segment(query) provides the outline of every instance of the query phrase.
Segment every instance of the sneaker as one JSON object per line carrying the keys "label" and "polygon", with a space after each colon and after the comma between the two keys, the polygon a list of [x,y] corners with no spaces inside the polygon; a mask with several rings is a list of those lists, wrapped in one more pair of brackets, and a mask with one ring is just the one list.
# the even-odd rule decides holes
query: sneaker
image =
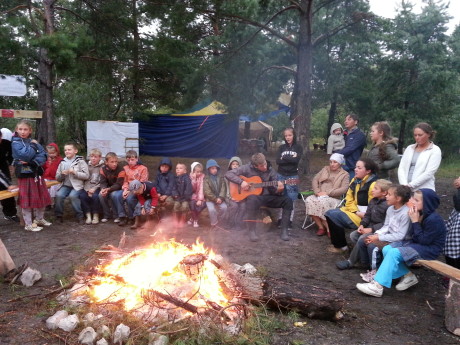
{"label": "sneaker", "polygon": [[36,225],[36,224],[33,223],[29,225],[26,225],[24,229],[27,231],[36,232],[41,231],[43,228]]}
{"label": "sneaker", "polygon": [[363,281],[370,283],[374,278],[375,275],[377,271],[376,269],[372,269],[374,270],[369,270],[365,273],[361,273],[360,275]]}
{"label": "sneaker", "polygon": [[120,223],[120,218],[115,218],[114,221],[114,223]]}
{"label": "sneaker", "polygon": [[292,226],[292,221],[289,221],[288,229],[286,230],[291,231],[293,229]]}
{"label": "sneaker", "polygon": [[193,227],[196,228],[200,227],[199,226],[198,222],[196,221],[193,222]]}
{"label": "sneaker", "polygon": [[52,223],[47,221],[44,219],[36,219],[35,218],[34,223],[40,226],[51,226],[52,224]]}
{"label": "sneaker", "polygon": [[102,218],[101,221],[101,223],[107,223],[108,221],[108,219],[106,218]]}
{"label": "sneaker", "polygon": [[411,272],[410,272],[403,276],[403,277],[399,283],[395,286],[396,290],[401,291],[403,291],[414,285],[418,283],[418,280],[416,276]]}
{"label": "sneaker", "polygon": [[336,262],[336,267],[341,270],[349,269],[353,267],[352,266],[349,260],[344,260]]}
{"label": "sneaker", "polygon": [[359,283],[356,285],[357,289],[366,294],[372,296],[377,297],[381,297],[383,294],[383,287],[379,283],[374,280],[372,282],[368,283]]}
{"label": "sneaker", "polygon": [[190,218],[187,222],[188,225],[194,225],[195,221],[194,222],[192,218]]}
{"label": "sneaker", "polygon": [[20,222],[20,218],[16,215],[12,216],[4,216],[4,219],[7,220],[8,220],[18,223]]}

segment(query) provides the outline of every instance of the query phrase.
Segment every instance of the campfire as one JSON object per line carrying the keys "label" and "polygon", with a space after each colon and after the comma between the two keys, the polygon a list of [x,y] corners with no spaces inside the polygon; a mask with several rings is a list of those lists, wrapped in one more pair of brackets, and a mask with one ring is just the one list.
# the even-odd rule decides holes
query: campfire
{"label": "campfire", "polygon": [[168,322],[175,322],[188,318],[206,318],[220,323],[233,333],[239,331],[242,319],[246,313],[245,308],[246,303],[242,300],[236,272],[217,255],[211,250],[206,249],[199,241],[190,247],[172,240],[154,244],[148,247],[127,253],[115,247],[108,247],[98,250],[105,257],[99,258],[100,264],[88,271],[84,278],[80,277],[80,284],[76,284],[65,296],[71,301],[86,302],[102,307],[106,305],[117,305],[139,318],[154,325],[159,325]]}

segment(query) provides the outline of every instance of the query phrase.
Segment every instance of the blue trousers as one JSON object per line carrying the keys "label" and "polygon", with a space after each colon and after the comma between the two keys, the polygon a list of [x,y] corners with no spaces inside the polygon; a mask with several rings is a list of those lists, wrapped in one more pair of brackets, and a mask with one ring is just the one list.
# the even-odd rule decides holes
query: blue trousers
{"label": "blue trousers", "polygon": [[[134,217],[133,213],[138,201],[137,197],[132,193],[131,192],[125,200],[123,197],[123,190],[119,190],[111,193],[113,204],[113,205],[116,209],[119,218],[124,217],[132,218]],[[125,210],[124,204],[126,203],[127,206],[127,210]]]}
{"label": "blue trousers", "polygon": [[99,200],[99,196],[100,190],[99,187],[93,194],[91,197],[88,194],[84,189],[81,190],[79,195],[81,203],[81,205],[83,213],[101,214],[101,205]]}
{"label": "blue trousers", "polygon": [[384,259],[379,268],[376,275],[375,274],[374,280],[384,287],[391,288],[392,280],[403,276],[409,272],[409,270],[398,248],[394,248],[388,245],[383,248]]}
{"label": "blue trousers", "polygon": [[79,219],[83,218],[83,214],[81,206],[81,202],[79,196],[81,191],[76,191],[73,187],[63,185],[56,193],[55,202],[55,215],[59,217],[63,217],[64,207],[64,202],[65,198],[69,197],[71,202],[72,207],[74,210],[77,218]]}
{"label": "blue trousers", "polygon": [[[293,185],[285,184],[284,187],[283,195],[288,196],[294,203],[298,198],[298,188],[297,184],[291,184]],[[298,175],[291,176],[287,176],[279,174],[277,176],[277,180],[282,181],[284,181],[290,179],[299,179]]]}
{"label": "blue trousers", "polygon": [[216,225],[218,222],[218,218],[225,219],[226,217],[227,206],[225,202],[223,202],[220,204],[215,203],[210,201],[206,201],[206,205],[208,209],[211,225]]}

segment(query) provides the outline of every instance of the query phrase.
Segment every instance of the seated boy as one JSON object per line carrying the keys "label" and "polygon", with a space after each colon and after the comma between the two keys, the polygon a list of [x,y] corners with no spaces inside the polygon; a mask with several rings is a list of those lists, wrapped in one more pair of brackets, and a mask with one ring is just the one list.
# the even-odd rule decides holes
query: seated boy
{"label": "seated boy", "polygon": [[206,168],[208,173],[205,178],[203,186],[206,203],[210,217],[211,227],[213,230],[216,227],[219,220],[226,219],[226,215],[227,205],[225,202],[226,193],[226,183],[223,176],[219,175],[220,167],[216,161],[212,159],[207,161]]}
{"label": "seated boy", "polygon": [[[137,198],[129,190],[129,183],[134,180],[138,180],[142,182],[148,181],[148,171],[147,167],[139,163],[137,152],[133,150],[129,150],[126,154],[127,165],[124,166],[124,170],[125,174],[122,189],[117,191],[113,192],[113,197],[114,205],[117,210],[118,218],[120,218],[119,226],[125,226],[127,223],[134,224],[134,217],[133,215],[134,209],[137,203]],[[125,210],[124,203],[127,203],[127,213]]]}
{"label": "seated boy", "polygon": [[99,216],[102,212],[101,211],[101,205],[99,201],[100,185],[100,170],[104,162],[101,160],[102,154],[100,150],[96,149],[92,149],[90,152],[90,159],[88,164],[89,174],[89,179],[85,181],[84,187],[79,195],[83,211],[86,217],[86,224],[99,224]]}
{"label": "seated boy", "polygon": [[173,192],[173,197],[175,201],[173,211],[174,211],[175,225],[179,227],[183,227],[185,225],[187,213],[188,213],[190,209],[189,205],[193,192],[193,190],[190,178],[187,173],[187,169],[186,165],[182,163],[178,163],[176,167],[175,186]]}
{"label": "seated boy", "polygon": [[77,156],[78,150],[75,144],[71,143],[67,143],[64,147],[65,158],[60,163],[56,172],[56,180],[62,183],[56,194],[55,203],[55,214],[57,219],[61,222],[63,222],[64,201],[66,197],[69,197],[79,223],[85,224],[79,196],[80,192],[83,188],[85,179],[86,181],[89,177],[89,170],[87,164],[82,156]]}
{"label": "seated boy", "polygon": [[172,171],[172,163],[170,159],[164,156],[160,162],[156,179],[156,185],[157,191],[159,198],[159,207],[163,210],[172,210],[174,203],[173,193],[175,185],[175,177]]}
{"label": "seated boy", "polygon": [[129,190],[136,196],[138,201],[133,214],[135,217],[135,223],[131,227],[131,229],[135,229],[141,226],[141,222],[140,220],[141,216],[148,215],[150,216],[153,215],[158,204],[158,195],[154,183],[150,182],[141,182],[137,180],[132,180],[129,185]]}
{"label": "seated boy", "polygon": [[114,193],[113,192],[121,190],[124,182],[125,172],[123,163],[119,163],[117,155],[113,152],[108,152],[105,157],[105,163],[100,170],[100,188],[99,199],[103,213],[102,223],[106,223],[113,216],[114,222],[118,224],[120,220],[113,200]]}

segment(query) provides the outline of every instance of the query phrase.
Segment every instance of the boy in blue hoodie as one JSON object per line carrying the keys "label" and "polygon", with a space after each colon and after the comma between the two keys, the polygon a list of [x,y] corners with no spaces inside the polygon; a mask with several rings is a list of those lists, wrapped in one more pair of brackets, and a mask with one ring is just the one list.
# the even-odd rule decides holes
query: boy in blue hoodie
{"label": "boy in blue hoodie", "polygon": [[214,159],[209,159],[206,164],[206,169],[208,173],[204,180],[203,186],[204,194],[210,218],[211,228],[214,229],[218,223],[219,219],[224,220],[226,219],[227,204],[225,202],[225,198],[227,193],[226,184],[223,176],[219,175],[220,167]]}
{"label": "boy in blue hoodie", "polygon": [[167,210],[172,210],[175,202],[173,197],[173,193],[175,186],[175,177],[172,171],[172,163],[170,159],[166,157],[163,157],[159,164],[158,171],[155,182],[156,187],[159,199],[158,200],[158,205],[162,211]]}

